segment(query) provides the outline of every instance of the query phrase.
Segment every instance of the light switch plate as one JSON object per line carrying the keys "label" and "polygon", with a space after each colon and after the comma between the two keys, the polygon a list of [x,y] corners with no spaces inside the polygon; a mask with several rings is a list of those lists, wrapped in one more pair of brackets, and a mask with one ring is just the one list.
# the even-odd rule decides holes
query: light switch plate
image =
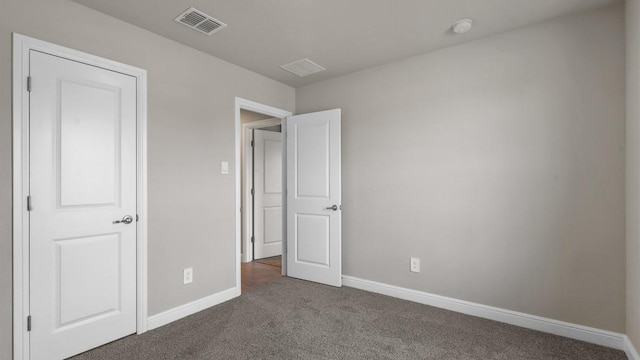
{"label": "light switch plate", "polygon": [[225,161],[221,162],[221,174],[223,174],[225,175],[229,173],[229,163]]}

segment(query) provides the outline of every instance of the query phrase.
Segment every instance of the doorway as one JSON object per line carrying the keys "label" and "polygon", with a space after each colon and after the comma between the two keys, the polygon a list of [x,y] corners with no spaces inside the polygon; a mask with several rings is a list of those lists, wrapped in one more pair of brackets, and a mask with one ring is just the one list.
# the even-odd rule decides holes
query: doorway
{"label": "doorway", "polygon": [[281,119],[241,109],[241,117],[243,132],[242,176],[245,187],[242,193],[250,198],[243,199],[244,208],[243,215],[243,239],[243,252],[245,260],[241,266],[241,272],[242,292],[245,293],[256,287],[275,280],[282,276],[282,236],[283,232],[282,207],[282,166],[283,165]]}
{"label": "doorway", "polygon": [[242,231],[243,240],[242,244],[243,262],[259,261],[263,259],[282,255],[282,165],[283,161],[282,146],[281,119],[241,109],[241,118],[243,131],[242,162],[241,174],[243,182],[242,201],[243,205],[242,220],[243,224]]}
{"label": "doorway", "polygon": [[341,194],[341,109],[336,109],[292,116],[290,112],[285,111],[236,97],[235,119],[236,131],[236,245],[236,292],[240,296],[242,286],[241,265],[253,259],[253,254],[249,255],[249,248],[253,248],[246,235],[252,234],[252,222],[244,220],[253,212],[249,210],[253,204],[248,201],[250,188],[244,183],[241,171],[241,164],[244,135],[242,129],[241,110],[247,110],[279,119],[283,134],[282,143],[282,270],[280,274],[297,278],[339,287],[342,283]]}
{"label": "doorway", "polygon": [[289,112],[242,99],[236,98],[236,130],[240,138],[237,144],[239,157],[237,174],[239,217],[237,226],[238,234],[237,286],[240,293],[274,280],[286,274],[286,263],[285,259],[286,249],[284,233],[284,216],[286,212],[283,195],[285,173],[282,124],[282,119],[292,114]]}

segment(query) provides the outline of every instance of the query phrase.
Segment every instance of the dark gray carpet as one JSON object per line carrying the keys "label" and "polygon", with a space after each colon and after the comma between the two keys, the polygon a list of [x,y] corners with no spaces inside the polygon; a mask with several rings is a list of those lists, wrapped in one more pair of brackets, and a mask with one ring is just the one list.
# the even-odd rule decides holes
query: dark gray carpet
{"label": "dark gray carpet", "polygon": [[547,360],[574,359],[585,360],[606,359],[610,360],[627,359],[623,352],[569,339],[358,290],[350,288],[335,288],[287,278],[282,278],[225,303],[139,336],[131,336],[80,355],[74,360],[105,359],[377,359],[429,359],[448,360],[494,359],[505,360],[526,359]]}

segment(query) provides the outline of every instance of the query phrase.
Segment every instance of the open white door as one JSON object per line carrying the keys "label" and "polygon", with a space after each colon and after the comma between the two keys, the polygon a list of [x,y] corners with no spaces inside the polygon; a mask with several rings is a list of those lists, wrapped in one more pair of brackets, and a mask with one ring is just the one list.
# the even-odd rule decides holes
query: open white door
{"label": "open white door", "polygon": [[314,113],[292,116],[286,118],[287,186],[287,275],[293,277],[338,287],[342,285],[341,260],[341,109],[336,109]]}
{"label": "open white door", "polygon": [[30,258],[31,359],[63,359],[136,332],[136,211],[137,185],[136,116],[137,112],[136,79],[131,76],[32,50],[30,56],[30,74],[33,84],[30,95]]}
{"label": "open white door", "polygon": [[281,255],[283,234],[282,227],[282,134],[278,132],[254,129],[254,154],[253,158],[254,166],[254,235],[255,239],[254,246],[254,259],[259,259]]}

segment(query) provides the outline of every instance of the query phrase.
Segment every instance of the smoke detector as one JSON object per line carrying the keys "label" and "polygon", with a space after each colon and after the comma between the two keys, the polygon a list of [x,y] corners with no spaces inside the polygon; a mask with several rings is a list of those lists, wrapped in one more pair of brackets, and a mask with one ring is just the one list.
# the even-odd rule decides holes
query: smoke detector
{"label": "smoke detector", "polygon": [[470,19],[462,19],[457,21],[453,24],[451,28],[454,33],[457,34],[462,34],[467,32],[471,30],[473,25],[473,21]]}
{"label": "smoke detector", "polygon": [[192,7],[187,10],[177,17],[174,20],[206,35],[210,35],[222,29],[228,25],[226,24]]}
{"label": "smoke detector", "polygon": [[281,66],[281,68],[296,75],[300,77],[304,77],[312,74],[326,70],[325,68],[306,58],[304,59],[298,60],[288,64]]}

